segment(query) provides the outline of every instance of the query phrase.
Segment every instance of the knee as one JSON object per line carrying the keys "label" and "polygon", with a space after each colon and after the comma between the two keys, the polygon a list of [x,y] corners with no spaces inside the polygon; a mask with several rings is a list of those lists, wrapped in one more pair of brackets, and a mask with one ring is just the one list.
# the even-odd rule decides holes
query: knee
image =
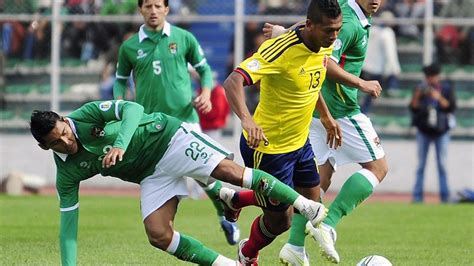
{"label": "knee", "polygon": [[375,173],[374,173],[380,182],[384,179],[388,172],[388,166],[385,159],[378,164],[376,168]]}
{"label": "knee", "polygon": [[243,174],[244,168],[245,167],[240,166],[234,162],[230,160],[226,159],[224,159],[213,171],[211,174],[211,177],[220,180],[224,182],[230,183],[234,185],[241,186],[241,179]]}
{"label": "knee", "polygon": [[158,229],[148,230],[147,232],[148,240],[151,245],[164,251],[166,251],[166,250],[171,242],[173,235],[173,230],[169,230],[168,228],[156,228]]}

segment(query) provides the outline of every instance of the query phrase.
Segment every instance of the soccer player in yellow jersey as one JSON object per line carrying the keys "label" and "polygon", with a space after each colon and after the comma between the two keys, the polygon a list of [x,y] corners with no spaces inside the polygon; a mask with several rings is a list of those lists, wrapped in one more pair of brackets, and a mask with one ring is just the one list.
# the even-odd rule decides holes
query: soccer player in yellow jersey
{"label": "soccer player in yellow jersey", "polygon": [[[341,11],[337,0],[313,0],[308,7],[306,24],[277,38],[264,42],[255,54],[241,63],[227,79],[224,84],[230,106],[241,120],[243,131],[240,145],[242,156],[246,165],[255,167],[269,172],[304,195],[313,199],[319,199],[319,185],[320,181],[311,146],[308,139],[309,129],[313,112],[315,107],[319,110],[328,130],[328,141],[337,146],[341,142],[339,128],[330,115],[323,101],[318,100],[320,89],[326,75],[326,67],[332,51],[332,46],[342,25]],[[273,241],[275,237],[289,228],[293,211],[288,205],[253,193],[263,210],[263,214],[255,219],[252,225],[249,239],[239,242],[239,261],[245,265],[256,265],[258,261],[258,252]],[[260,102],[252,118],[245,103],[243,86],[253,84],[260,81]],[[232,203],[239,204],[251,199],[245,199],[246,195],[234,193],[225,197],[225,189],[221,189],[221,197],[228,206],[235,209],[240,208]],[[301,214],[294,214],[299,218],[293,218],[292,230],[304,231],[307,220]],[[236,196],[241,198],[236,201]]]}

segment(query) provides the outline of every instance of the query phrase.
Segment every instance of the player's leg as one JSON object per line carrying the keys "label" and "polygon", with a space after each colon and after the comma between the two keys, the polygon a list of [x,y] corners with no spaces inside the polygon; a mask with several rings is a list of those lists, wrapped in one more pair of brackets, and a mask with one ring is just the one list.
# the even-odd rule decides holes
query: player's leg
{"label": "player's leg", "polygon": [[225,234],[227,242],[231,245],[234,245],[238,243],[240,236],[240,231],[237,225],[236,221],[228,221],[225,217],[224,208],[223,204],[219,198],[219,193],[222,187],[222,183],[221,181],[210,178],[208,184],[204,184],[198,181],[196,181],[203,189],[206,193],[213,204],[217,212],[218,219],[222,229]]}
{"label": "player's leg", "polygon": [[[233,245],[237,243],[240,237],[240,231],[238,227],[236,222],[230,222],[225,219],[224,214],[224,207],[219,199],[219,192],[222,187],[222,183],[218,180],[213,179],[209,179],[208,183],[197,182],[203,189],[211,201],[216,211],[221,227],[225,234],[227,242],[231,245]],[[188,124],[190,129],[195,132],[202,133],[199,123],[192,123]]]}
{"label": "player's leg", "polygon": [[333,165],[334,169],[339,165],[356,162],[360,163],[363,168],[350,176],[345,182],[335,199],[330,206],[328,215],[323,222],[320,229],[308,227],[311,234],[321,247],[323,253],[331,262],[339,263],[339,256],[334,246],[337,238],[335,228],[343,216],[347,215],[357,206],[372,194],[374,189],[386,175],[388,169],[383,150],[380,144],[380,141],[369,119],[363,114],[359,114],[354,116],[337,119],[343,133],[344,141],[342,147],[336,150],[331,150],[331,154],[328,161]]}
{"label": "player's leg", "polygon": [[[321,198],[323,198],[324,194],[328,189],[331,183],[331,179],[334,172],[335,162],[332,154],[334,151],[333,149],[329,148],[326,142],[327,134],[325,129],[319,119],[313,118],[311,123],[310,128],[309,138],[314,155],[317,163],[320,180],[321,194]],[[345,138],[345,136],[342,137]]]}
{"label": "player's leg", "polygon": [[273,176],[263,171],[256,169],[245,168],[232,161],[233,154],[216,142],[204,134],[192,131],[188,131],[185,127],[181,127],[171,141],[165,155],[158,164],[159,169],[167,173],[172,173],[177,176],[189,176],[203,183],[207,183],[210,176],[221,181],[253,190],[258,193],[280,202],[292,205],[316,224],[325,216],[325,207],[321,204],[307,199],[299,194],[290,187],[286,185]]}
{"label": "player's leg", "polygon": [[[248,241],[240,245],[239,253],[241,262],[248,262],[256,259],[259,251],[266,246],[271,243],[276,236],[287,230],[290,221],[289,220],[292,210],[288,208],[288,204],[283,204],[276,198],[261,197],[262,193],[254,193],[258,205],[265,208],[264,217],[257,217],[254,221]],[[256,167],[268,171],[276,176],[279,180],[288,185],[293,186],[293,174],[295,166],[303,152],[300,150],[285,154],[264,154],[248,147],[245,141],[241,141],[241,153],[246,165]],[[245,197],[240,198],[242,193],[238,193],[237,198],[234,198],[234,203],[240,204],[239,199],[246,201]],[[316,166],[313,160],[313,156],[310,157],[312,165],[311,171],[316,172]],[[304,224],[308,221],[303,215],[299,214],[305,221],[302,225],[301,229],[304,235]]]}
{"label": "player's leg", "polygon": [[[320,201],[320,179],[312,148],[308,141],[303,148],[299,149],[297,155],[297,159],[294,168],[293,181],[296,191],[307,198],[317,201]],[[309,261],[304,247],[306,234],[306,223],[309,221],[295,209],[293,216],[288,242],[281,249],[279,257],[282,262],[292,265],[309,265]]]}
{"label": "player's leg", "polygon": [[448,202],[449,198],[449,190],[447,180],[446,166],[447,162],[447,155],[450,138],[449,132],[447,132],[442,135],[438,137],[437,136],[435,140],[436,156],[439,182],[440,194],[440,200],[444,203]]}
{"label": "player's leg", "polygon": [[383,150],[379,139],[369,119],[363,114],[359,114],[351,117],[346,117],[338,120],[344,135],[344,143],[342,147],[334,152],[335,158],[338,165],[342,165],[346,163],[357,162],[364,168],[354,173],[346,180],[331,206],[327,217],[323,223],[333,227],[337,225],[342,217],[348,214],[357,206],[373,193],[374,188],[382,181],[388,172],[388,168]]}
{"label": "player's leg", "polygon": [[181,260],[188,261],[202,265],[231,265],[234,261],[218,254],[217,252],[205,246],[197,240],[187,235],[181,234],[173,229],[173,223],[180,197],[187,195],[185,179],[170,176],[160,169],[160,162],[152,175],[144,179],[140,184],[141,192],[141,210],[145,228],[150,244],[157,248],[167,252]]}
{"label": "player's leg", "polygon": [[420,132],[417,132],[416,139],[417,144],[418,164],[416,172],[416,179],[414,188],[413,193],[413,202],[423,202],[423,193],[424,175],[427,157],[429,151],[430,141],[430,137]]}

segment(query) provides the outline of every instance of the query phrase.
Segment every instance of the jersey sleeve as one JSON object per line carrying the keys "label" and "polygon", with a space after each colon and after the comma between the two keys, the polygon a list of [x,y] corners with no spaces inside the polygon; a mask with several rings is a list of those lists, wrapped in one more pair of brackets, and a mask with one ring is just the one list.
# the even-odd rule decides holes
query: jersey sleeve
{"label": "jersey sleeve", "polygon": [[114,100],[112,101],[98,101],[87,103],[72,113],[68,116],[74,120],[79,120],[84,122],[95,123],[104,125],[108,122],[122,120],[121,128],[115,141],[112,147],[120,148],[124,150],[127,148],[135,131],[136,130],[143,115],[144,107],[134,102],[118,100]]}
{"label": "jersey sleeve", "polygon": [[200,77],[201,83],[201,87],[211,89],[214,87],[212,75],[212,71],[205,57],[202,49],[196,38],[190,33],[186,35],[187,41],[187,45],[188,49],[186,55],[186,59],[193,67],[198,73]]}
{"label": "jersey sleeve", "polygon": [[355,31],[352,27],[345,23],[344,23],[342,28],[338,35],[338,37],[334,43],[333,46],[333,51],[331,57],[337,64],[341,61],[341,58],[348,49],[352,46],[355,37]]}
{"label": "jersey sleeve", "polygon": [[60,240],[60,249],[62,265],[76,265],[77,259],[77,232],[78,226],[79,206],[78,193],[80,180],[75,180],[71,176],[67,175],[65,170],[58,167],[56,179],[56,187],[60,203],[60,232],[59,236]]}
{"label": "jersey sleeve", "polygon": [[133,68],[132,64],[128,59],[125,52],[125,48],[124,44],[122,44],[119,50],[118,60],[116,68],[116,79],[114,83],[113,90],[114,97],[115,99],[120,98],[124,99],[126,93],[127,87],[126,83],[130,75]]}
{"label": "jersey sleeve", "polygon": [[126,53],[126,48],[125,44],[126,43],[122,44],[119,50],[116,71],[116,78],[119,79],[123,79],[127,80],[129,77],[133,68],[133,64],[130,61]]}
{"label": "jersey sleeve", "polygon": [[286,35],[283,35],[276,39],[268,40],[262,44],[256,53],[239,64],[239,65],[234,71],[240,74],[244,77],[245,83],[246,86],[251,85],[256,83],[260,80],[265,76],[270,75],[276,75],[281,73],[285,71],[286,65],[285,60],[282,60],[282,55],[276,59],[272,53],[272,46],[274,42],[280,38]]}

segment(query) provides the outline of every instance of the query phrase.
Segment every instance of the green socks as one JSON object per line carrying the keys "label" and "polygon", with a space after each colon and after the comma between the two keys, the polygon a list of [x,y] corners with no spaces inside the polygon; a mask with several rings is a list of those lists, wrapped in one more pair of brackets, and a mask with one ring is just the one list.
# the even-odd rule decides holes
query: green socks
{"label": "green socks", "polygon": [[271,198],[287,204],[293,204],[300,195],[294,190],[290,187],[286,185],[273,176],[263,171],[257,169],[245,168],[244,173],[243,182],[242,186],[253,190],[258,193]]}
{"label": "green socks", "polygon": [[334,228],[344,216],[348,214],[373,193],[374,188],[379,182],[373,173],[365,169],[362,169],[350,176],[343,185],[335,199],[330,206],[328,214],[323,222],[328,225]]}
{"label": "green socks", "polygon": [[203,187],[204,190],[213,204],[217,212],[218,217],[219,216],[224,216],[224,210],[222,204],[219,200],[219,192],[222,187],[222,185],[221,181],[217,180],[216,181],[208,185]]}
{"label": "green socks", "polygon": [[181,234],[175,231],[170,245],[166,251],[181,260],[190,262],[201,265],[211,265],[218,258],[219,254],[213,250],[206,247],[200,242],[192,237]]}
{"label": "green socks", "polygon": [[306,227],[305,227],[308,220],[302,215],[298,213],[294,213],[292,219],[292,221],[290,229],[290,233],[288,241],[288,243],[293,245],[295,246],[304,247],[304,244],[306,235],[305,231]]}

